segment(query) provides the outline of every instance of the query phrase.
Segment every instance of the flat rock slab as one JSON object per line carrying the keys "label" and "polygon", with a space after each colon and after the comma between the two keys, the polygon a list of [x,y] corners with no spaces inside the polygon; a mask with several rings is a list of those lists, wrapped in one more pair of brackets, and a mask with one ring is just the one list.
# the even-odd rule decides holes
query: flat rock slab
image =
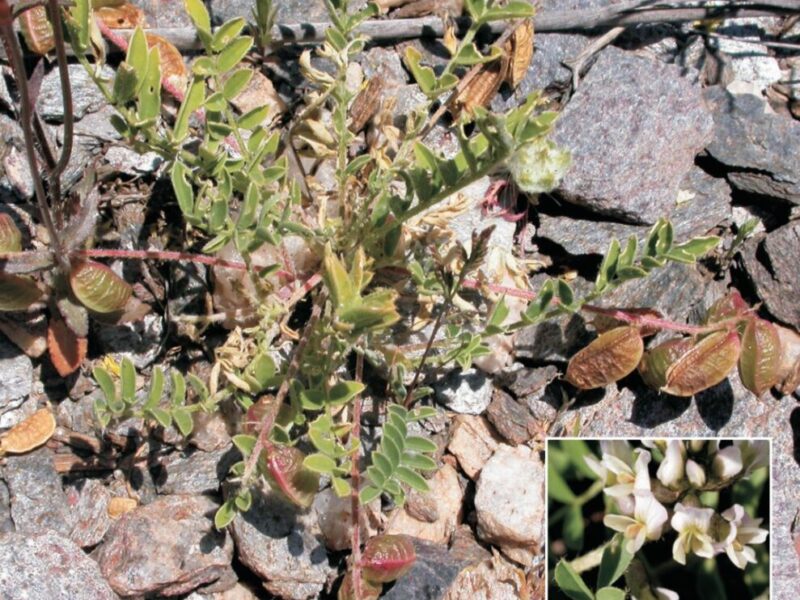
{"label": "flat rock slab", "polygon": [[729,169],[728,178],[733,187],[752,193],[800,204],[800,154],[797,150],[800,146],[800,122],[777,114],[767,114],[765,101],[751,94],[733,95],[717,86],[706,90],[705,97],[713,112],[714,124],[714,138],[706,149],[710,155]]}
{"label": "flat rock slab", "polygon": [[11,504],[11,515],[17,532],[34,535],[51,530],[67,537],[72,529],[73,515],[62,487],[60,477],[54,467],[52,451],[47,448],[41,448],[32,452],[17,456],[8,456],[3,471],[3,476],[9,488]]}
{"label": "flat rock slab", "polygon": [[[679,199],[669,216],[673,225],[676,241],[681,242],[707,233],[731,216],[731,188],[725,180],[712,177],[697,167],[693,167],[680,184]],[[568,253],[574,255],[596,254],[605,255],[612,237],[623,243],[633,234],[641,244],[649,232],[650,227],[593,219],[578,219],[566,216],[551,216],[539,213],[540,224],[536,231],[536,238],[544,238],[561,247]]]}
{"label": "flat rock slab", "polygon": [[318,524],[318,517],[313,511],[304,513],[274,492],[270,491],[265,494],[254,493],[253,506],[247,513],[236,515],[231,529],[240,561],[262,579],[268,591],[287,600],[308,600],[318,597],[329,577],[336,571],[329,563]]}
{"label": "flat rock slab", "polygon": [[0,597],[36,600],[110,600],[118,598],[101,574],[96,562],[86,555],[78,545],[50,530],[45,533],[32,536],[20,533],[0,536]]}
{"label": "flat rock slab", "polygon": [[[74,118],[79,121],[86,113],[98,110],[106,103],[103,95],[82,65],[76,64],[68,67],[71,88]],[[53,69],[43,78],[36,105],[37,110],[41,117],[48,121],[63,122],[64,116],[60,78],[58,69]],[[106,68],[102,74],[107,77],[113,76],[112,70]]]}
{"label": "flat rock slab", "polygon": [[681,76],[679,68],[610,47],[603,51],[556,123],[552,141],[572,152],[572,166],[557,190],[566,201],[586,207],[595,212],[635,223],[651,223],[673,211],[682,180],[692,167],[695,155],[712,140],[713,122],[700,94],[700,88]]}
{"label": "flat rock slab", "polygon": [[103,574],[117,593],[123,596],[146,595],[177,596],[186,594],[201,586],[216,590],[223,590],[233,586],[237,578],[231,567],[233,544],[226,531],[218,532],[213,527],[213,515],[219,505],[205,496],[174,495],[160,498],[147,505],[125,514],[111,527],[103,544],[99,547],[94,556]]}
{"label": "flat rock slab", "polygon": [[750,242],[742,253],[745,267],[759,297],[771,314],[780,320],[796,328],[800,328],[800,273],[798,262],[800,255],[800,222],[794,221],[769,233],[760,243]]}
{"label": "flat rock slab", "polygon": [[68,489],[67,497],[74,516],[75,522],[69,538],[83,548],[94,546],[100,542],[111,525],[112,521],[108,514],[108,507],[110,496],[108,489],[97,479],[82,479],[77,481]]}
{"label": "flat rock slab", "polygon": [[229,468],[239,458],[239,454],[230,447],[208,452],[197,450],[181,453],[175,453],[166,458],[161,462],[156,470],[155,481],[160,494],[196,494],[213,493],[218,491],[221,483],[227,476]]}

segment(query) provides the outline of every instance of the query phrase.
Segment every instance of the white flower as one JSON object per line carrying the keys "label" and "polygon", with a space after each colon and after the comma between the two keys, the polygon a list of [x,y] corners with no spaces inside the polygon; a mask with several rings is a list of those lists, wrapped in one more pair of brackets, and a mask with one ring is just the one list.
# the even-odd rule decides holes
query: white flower
{"label": "white flower", "polygon": [[714,510],[710,508],[696,508],[677,503],[671,522],[672,527],[679,534],[673,546],[673,558],[682,565],[686,565],[686,554],[690,552],[705,558],[711,558],[714,554],[713,541],[709,533],[712,518],[714,514]]}
{"label": "white flower", "polygon": [[670,488],[676,488],[683,479],[684,475],[686,452],[683,442],[679,440],[669,440],[666,448],[664,460],[661,463],[657,472],[657,476],[663,485]]}
{"label": "white flower", "polygon": [[707,440],[701,439],[694,439],[688,441],[688,448],[691,452],[696,454],[702,451],[706,444]]}
{"label": "white flower", "polygon": [[732,562],[740,569],[744,569],[747,563],[756,563],[755,552],[749,545],[762,543],[767,539],[768,531],[759,527],[763,519],[755,519],[749,516],[741,505],[736,504],[721,514],[730,524],[735,533],[725,546],[724,550]]}
{"label": "white flower", "polygon": [[[615,456],[627,464],[634,465],[635,457],[632,446],[627,441],[621,440],[602,440],[600,443],[601,455],[604,459],[606,455]],[[599,460],[592,455],[588,455],[583,458],[590,468],[598,475],[599,479],[606,481],[608,485],[611,485],[610,478],[610,473],[601,460]]]}
{"label": "white flower", "polygon": [[759,468],[768,466],[769,462],[769,442],[766,440],[735,440],[734,444],[740,451],[745,475],[749,474],[753,471]]}
{"label": "white flower", "polygon": [[700,488],[704,486],[706,482],[706,475],[703,467],[690,458],[686,462],[686,475],[693,488]]}
{"label": "white flower", "polygon": [[658,502],[651,492],[637,491],[634,497],[634,507],[633,516],[619,515],[606,515],[603,521],[606,526],[616,531],[622,532],[626,542],[626,550],[632,554],[636,552],[642,547],[646,540],[654,540],[661,537],[663,527],[668,518],[667,509]]}
{"label": "white flower", "polygon": [[741,451],[738,446],[729,446],[717,452],[713,460],[712,467],[714,474],[722,481],[729,479],[741,472],[743,467]]}
{"label": "white flower", "polygon": [[650,491],[650,479],[648,467],[651,457],[649,452],[639,449],[633,449],[627,442],[619,440],[603,440],[601,444],[602,457],[599,462],[593,455],[584,457],[587,463],[605,483],[604,492],[616,499],[620,512],[631,515],[634,509],[633,494],[635,490]]}
{"label": "white flower", "polygon": [[680,600],[678,593],[671,590],[664,588],[660,587],[654,589],[655,596],[657,600]]}
{"label": "white flower", "polygon": [[558,148],[553,142],[541,136],[520,147],[509,160],[508,169],[520,189],[531,194],[550,192],[557,185],[566,173],[571,163],[570,154],[567,150]]}

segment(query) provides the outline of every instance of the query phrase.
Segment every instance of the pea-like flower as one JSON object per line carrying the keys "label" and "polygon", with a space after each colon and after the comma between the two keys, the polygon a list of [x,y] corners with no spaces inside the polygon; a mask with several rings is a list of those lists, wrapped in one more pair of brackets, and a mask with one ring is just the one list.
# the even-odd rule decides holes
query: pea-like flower
{"label": "pea-like flower", "polygon": [[634,495],[634,508],[632,516],[622,515],[605,515],[603,522],[609,528],[623,533],[626,551],[632,554],[638,551],[644,544],[646,540],[654,540],[661,537],[663,527],[669,517],[667,511],[649,491],[639,490]]}
{"label": "pea-like flower", "polygon": [[735,440],[734,445],[740,450],[744,473],[746,475],[761,467],[767,467],[769,463],[769,442],[766,440]]}
{"label": "pea-like flower", "polygon": [[678,593],[674,591],[661,587],[653,589],[656,600],[680,600]]}
{"label": "pea-like flower", "polygon": [[671,522],[672,527],[679,535],[673,545],[673,558],[677,562],[685,566],[687,552],[706,558],[710,558],[714,556],[713,540],[710,534],[711,521],[715,511],[710,508],[700,508],[687,506],[677,502]]}
{"label": "pea-like flower", "polygon": [[739,446],[729,446],[718,451],[714,457],[712,464],[712,469],[715,475],[722,481],[728,480],[741,472],[743,467],[742,455]]}
{"label": "pea-like flower", "polygon": [[685,466],[686,476],[692,487],[696,488],[700,488],[704,486],[707,480],[705,471],[701,465],[691,459],[688,459]]}
{"label": "pea-like flower", "polygon": [[747,514],[741,505],[737,504],[721,513],[730,524],[735,533],[726,543],[724,549],[730,560],[740,569],[744,569],[747,563],[756,563],[755,550],[749,545],[760,544],[767,540],[768,531],[759,527],[762,521],[761,517],[754,519]]}
{"label": "pea-like flower", "polygon": [[683,479],[685,472],[686,449],[682,441],[678,440],[669,440],[666,447],[665,456],[658,469],[657,476],[663,485],[669,488],[677,488]]}

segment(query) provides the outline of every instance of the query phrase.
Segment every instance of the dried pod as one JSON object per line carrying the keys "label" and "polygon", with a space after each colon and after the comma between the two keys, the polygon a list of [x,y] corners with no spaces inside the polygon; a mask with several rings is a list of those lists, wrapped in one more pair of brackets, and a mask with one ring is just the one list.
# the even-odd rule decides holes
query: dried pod
{"label": "dried pod", "polygon": [[262,396],[247,409],[242,425],[242,432],[247,435],[258,435],[264,415],[270,410],[275,401],[275,396],[271,394],[266,394]]}
{"label": "dried pod", "polygon": [[703,338],[695,344],[669,367],[666,374],[666,384],[662,387],[663,391],[678,396],[691,396],[703,390],[710,388],[723,380],[736,365],[740,352],[740,344],[739,337],[736,331],[718,331]]}
{"label": "dried pod", "polygon": [[645,352],[638,366],[639,373],[646,384],[655,389],[661,389],[666,383],[666,373],[671,365],[691,348],[694,342],[689,338],[676,338],[665,342]]}
{"label": "dried pod", "polygon": [[110,29],[133,29],[137,27],[146,27],[144,10],[130,3],[126,3],[119,6],[106,6],[98,8],[94,10],[94,16],[99,19]]}
{"label": "dried pod", "polygon": [[366,580],[362,575],[360,589],[360,595],[356,595],[353,583],[352,571],[348,571],[342,581],[337,594],[337,600],[377,600],[381,594],[382,588],[382,584]]}
{"label": "dried pod", "polygon": [[22,247],[22,236],[20,231],[9,214],[5,213],[0,213],[0,253],[15,252],[19,252]]}
{"label": "dried pod", "polygon": [[716,323],[728,319],[743,316],[750,308],[737,290],[733,289],[727,295],[714,302],[707,312],[705,320],[706,324]]}
{"label": "dried pod", "polygon": [[306,508],[310,506],[319,488],[319,474],[308,469],[304,465],[305,454],[297,448],[290,446],[279,446],[275,445],[263,454],[266,472],[270,477],[275,486],[292,502],[302,507]]}
{"label": "dried pod", "polygon": [[7,432],[0,440],[0,454],[21,454],[37,448],[47,442],[54,433],[56,426],[56,422],[52,412],[46,408],[38,410],[33,414]]}
{"label": "dried pod", "polygon": [[509,64],[510,43],[507,43],[501,56],[498,60],[482,65],[480,70],[457,94],[453,101],[452,110],[453,116],[457,118],[463,110],[470,115],[476,107],[486,107],[499,89],[505,79]]}
{"label": "dried pod", "polygon": [[384,79],[380,75],[376,75],[369,79],[367,84],[356,97],[349,109],[350,123],[348,128],[353,133],[357,133],[361,131],[378,111],[380,107],[381,99],[385,85]]}
{"label": "dried pod", "polygon": [[66,377],[79,368],[86,355],[88,344],[86,337],[78,337],[66,324],[61,318],[52,314],[48,323],[47,338],[49,354],[52,362],[57,371],[62,377]]}
{"label": "dried pod", "polygon": [[644,349],[642,337],[637,327],[625,326],[616,328],[604,333],[572,357],[569,363],[565,378],[568,382],[580,389],[590,389],[603,387],[624,377],[633,371],[639,363]]}
{"label": "dried pod", "polygon": [[405,535],[380,535],[370,539],[367,543],[362,554],[361,565],[364,577],[372,581],[384,583],[394,581],[410,570],[416,559],[415,549],[410,537]]}
{"label": "dried pod", "polygon": [[43,56],[55,48],[54,32],[51,24],[48,19],[47,12],[44,6],[35,6],[22,13],[19,17],[20,27],[27,46],[33,52]]}
{"label": "dried pod", "polygon": [[532,59],[534,47],[534,24],[533,19],[527,19],[516,29],[511,37],[511,51],[507,76],[507,80],[512,87],[516,88],[526,75]]}
{"label": "dried pod", "polygon": [[800,387],[800,336],[794,331],[788,328],[780,326],[776,326],[780,341],[781,349],[781,360],[778,377],[778,388],[780,392],[787,395],[792,393]]}
{"label": "dried pod", "polygon": [[72,268],[69,276],[71,289],[77,299],[86,307],[98,313],[110,313],[119,311],[123,309],[131,295],[132,290],[130,286],[107,266],[102,264],[90,261],[86,261],[75,264]]}
{"label": "dried pod", "polygon": [[162,82],[166,83],[173,87],[176,91],[185,92],[188,85],[188,72],[182,56],[179,51],[173,44],[163,37],[153,34],[145,33],[145,37],[147,41],[148,48],[157,47],[159,52]]}
{"label": "dried pod", "polygon": [[[628,325],[630,321],[624,321],[611,315],[602,314],[598,314],[592,319],[592,324],[600,334],[617,327]],[[664,318],[659,311],[649,308],[619,308],[619,312],[636,317],[652,317],[658,319]],[[656,326],[642,325],[639,330],[642,337],[648,337],[654,335],[660,331]]]}
{"label": "dried pod", "polygon": [[755,317],[748,320],[741,339],[741,351],[739,359],[739,372],[741,380],[744,386],[758,396],[762,394],[778,383],[780,376],[781,352],[780,338],[776,327],[768,321]]}
{"label": "dried pod", "polygon": [[136,499],[125,497],[112,497],[109,501],[107,507],[107,514],[112,519],[116,519],[124,514],[133,510],[139,505]]}

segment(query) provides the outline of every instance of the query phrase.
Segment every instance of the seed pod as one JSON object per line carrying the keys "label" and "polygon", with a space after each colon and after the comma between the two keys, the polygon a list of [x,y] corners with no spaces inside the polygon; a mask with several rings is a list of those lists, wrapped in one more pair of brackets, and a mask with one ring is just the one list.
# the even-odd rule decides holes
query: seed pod
{"label": "seed pod", "polygon": [[21,454],[37,448],[47,442],[54,433],[56,426],[56,422],[52,412],[47,407],[37,411],[26,419],[9,430],[0,440],[0,454]]}
{"label": "seed pod", "polygon": [[112,497],[109,501],[107,507],[107,515],[112,519],[116,519],[124,514],[133,510],[139,505],[136,499],[125,497]]}
{"label": "seed pod", "polygon": [[739,337],[736,331],[718,331],[707,336],[695,344],[669,367],[666,373],[666,384],[662,387],[663,391],[678,396],[691,396],[703,390],[710,388],[723,380],[736,365],[740,352],[740,344]]}
{"label": "seed pod", "polygon": [[318,490],[319,482],[319,474],[308,469],[304,465],[305,453],[292,446],[272,446],[269,450],[265,450],[263,455],[266,474],[270,476],[273,483],[290,501],[304,508],[310,506]]}
{"label": "seed pod", "polygon": [[705,320],[707,324],[719,322],[723,320],[743,315],[749,308],[737,290],[733,289],[726,295],[714,302],[707,312]]}
{"label": "seed pod", "polygon": [[767,321],[759,318],[752,318],[748,320],[741,339],[741,351],[739,359],[739,372],[742,383],[750,391],[759,396],[778,383],[780,377],[781,349],[780,340],[776,327]]}
{"label": "seed pod", "polygon": [[134,29],[137,27],[146,27],[144,10],[130,3],[126,3],[119,6],[106,6],[95,9],[93,13],[95,17],[100,19],[109,29]]}
{"label": "seed pod", "polygon": [[569,363],[565,378],[568,382],[580,389],[591,389],[603,387],[624,377],[633,371],[639,363],[644,350],[642,338],[637,327],[625,326],[616,328],[604,333],[572,357]]}
{"label": "seed pod", "polygon": [[367,84],[356,97],[349,109],[350,123],[348,128],[351,133],[357,133],[361,131],[378,111],[380,107],[381,98],[385,85],[385,81],[381,76],[376,74],[369,80]]}
{"label": "seed pod", "polygon": [[512,87],[516,88],[525,76],[529,67],[533,55],[534,45],[534,24],[532,19],[527,19],[517,28],[511,38],[511,49],[507,80]]}
{"label": "seed pod", "polygon": [[786,395],[791,394],[800,387],[800,336],[794,331],[788,328],[780,326],[776,326],[777,331],[780,339],[781,351],[781,361],[778,378],[779,378],[778,388],[781,393]]}
{"label": "seed pod", "polygon": [[365,578],[376,582],[390,582],[396,580],[410,570],[416,559],[415,549],[410,537],[405,535],[381,535],[372,538],[367,542],[362,555],[361,565]]}
{"label": "seed pod", "polygon": [[106,265],[91,261],[78,262],[73,266],[69,275],[71,289],[77,299],[89,309],[98,313],[112,313],[122,310],[130,297],[132,290],[130,286]]}
{"label": "seed pod", "polygon": [[36,6],[24,11],[19,17],[20,27],[27,46],[33,52],[39,55],[44,55],[55,48],[54,34],[52,26],[48,19],[47,12],[44,6]]}
{"label": "seed pod", "polygon": [[666,385],[666,373],[672,364],[692,347],[693,341],[689,338],[676,338],[665,342],[645,352],[638,366],[639,373],[646,384],[655,389],[660,389]]}
{"label": "seed pod", "polygon": [[176,90],[180,92],[185,92],[188,85],[188,72],[185,63],[181,54],[173,44],[163,37],[153,34],[145,33],[148,48],[156,47],[159,52],[162,81],[169,84]]}
{"label": "seed pod", "polygon": [[500,59],[484,64],[481,69],[457,95],[454,99],[452,112],[455,119],[465,110],[470,115],[476,107],[486,107],[495,95],[506,78],[509,63],[510,43],[507,43]]}

